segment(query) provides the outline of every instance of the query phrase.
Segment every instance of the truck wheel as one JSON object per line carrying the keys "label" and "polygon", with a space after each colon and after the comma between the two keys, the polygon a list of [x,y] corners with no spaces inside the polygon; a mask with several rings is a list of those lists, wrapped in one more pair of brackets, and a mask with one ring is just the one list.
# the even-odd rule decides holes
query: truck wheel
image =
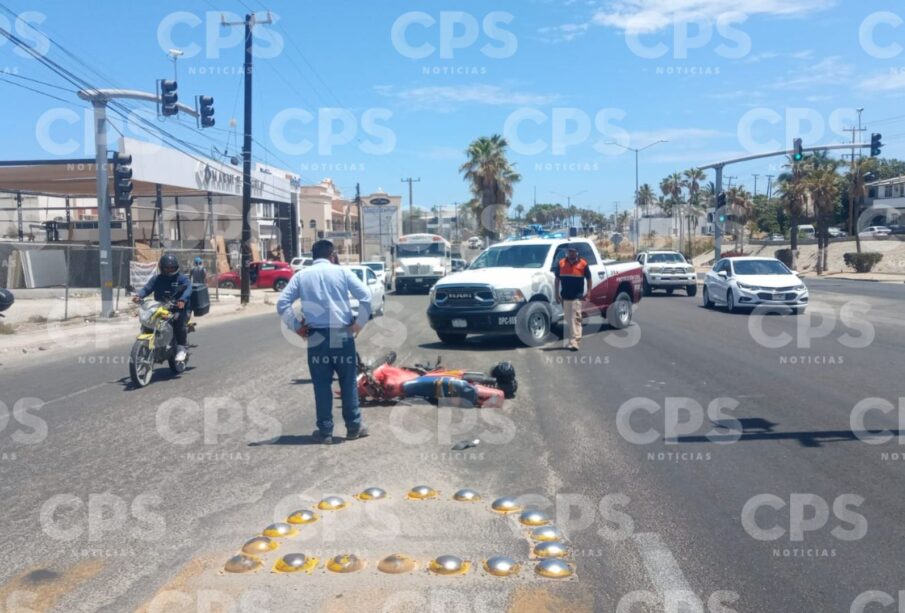
{"label": "truck wheel", "polygon": [[441,342],[452,345],[459,345],[464,343],[467,337],[467,334],[455,333],[444,333],[438,332],[437,335]]}
{"label": "truck wheel", "polygon": [[219,287],[225,289],[234,289],[236,288],[236,284],[232,281],[222,281],[219,283]]}
{"label": "truck wheel", "polygon": [[649,283],[646,277],[643,278],[643,283],[642,287],[643,291],[643,296],[651,296],[652,294],[652,288]]}
{"label": "truck wheel", "polygon": [[632,321],[632,302],[629,294],[625,292],[620,292],[615,300],[607,309],[607,320],[610,326],[615,329],[623,329],[629,326]]}
{"label": "truck wheel", "polygon": [[694,284],[686,286],[686,293],[688,297],[692,297],[696,296],[697,292],[697,284]]}
{"label": "truck wheel", "polygon": [[534,347],[542,345],[551,340],[551,314],[545,302],[531,302],[519,311],[516,323],[516,332],[519,338],[525,345]]}
{"label": "truck wheel", "polygon": [[288,283],[285,279],[280,279],[276,280],[273,286],[274,291],[278,292],[282,292]]}

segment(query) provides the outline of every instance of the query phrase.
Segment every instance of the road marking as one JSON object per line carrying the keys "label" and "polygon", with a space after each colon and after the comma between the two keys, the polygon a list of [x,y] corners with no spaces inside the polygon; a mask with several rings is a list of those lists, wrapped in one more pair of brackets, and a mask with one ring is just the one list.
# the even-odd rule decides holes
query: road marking
{"label": "road marking", "polygon": [[656,533],[638,533],[633,536],[646,570],[664,605],[664,609],[670,613],[679,611],[686,612],[704,612],[704,605],[688,584],[678,563],[668,548]]}
{"label": "road marking", "polygon": [[42,406],[53,404],[58,402],[70,399],[74,397],[105,386],[110,384],[108,382],[103,382],[71,393],[42,403]]}

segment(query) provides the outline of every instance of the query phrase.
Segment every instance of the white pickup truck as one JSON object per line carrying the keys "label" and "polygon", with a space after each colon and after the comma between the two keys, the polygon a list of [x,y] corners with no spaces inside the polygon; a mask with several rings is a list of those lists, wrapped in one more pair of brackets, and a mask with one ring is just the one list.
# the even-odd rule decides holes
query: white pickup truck
{"label": "white pickup truck", "polygon": [[683,289],[690,298],[697,294],[697,277],[694,267],[686,261],[683,255],[676,251],[650,251],[639,254],[638,259],[643,268],[643,292],[645,296],[650,296],[653,290],[664,289],[670,296],[675,289]]}
{"label": "white pickup truck", "polygon": [[491,246],[478,256],[468,269],[443,278],[432,287],[427,315],[441,342],[455,344],[463,342],[469,334],[517,335],[523,343],[533,347],[551,340],[551,326],[562,321],[563,312],[553,296],[555,276],[553,272],[569,247],[575,247],[589,265],[592,278],[590,299],[585,306],[585,316],[603,314],[613,328],[624,328],[632,322],[632,306],[641,300],[642,268],[637,262],[616,263],[603,261],[595,245],[590,241],[582,239],[533,239],[507,242]]}

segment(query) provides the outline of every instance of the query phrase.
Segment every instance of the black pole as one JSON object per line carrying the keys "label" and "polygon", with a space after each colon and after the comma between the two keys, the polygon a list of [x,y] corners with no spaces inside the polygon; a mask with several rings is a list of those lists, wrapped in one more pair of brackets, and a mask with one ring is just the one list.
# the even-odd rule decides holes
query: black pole
{"label": "black pole", "polygon": [[356,194],[355,201],[357,206],[359,238],[359,263],[363,263],[365,261],[364,254],[364,224],[362,202],[360,195],[360,184],[356,182]]}
{"label": "black pole", "polygon": [[252,159],[251,155],[252,137],[252,22],[254,16],[250,14],[245,16],[245,46],[244,69],[244,128],[243,153],[242,227],[241,240],[241,287],[240,300],[241,304],[248,304],[250,300],[250,277],[251,251],[250,247],[251,237],[250,217],[251,211],[251,179]]}

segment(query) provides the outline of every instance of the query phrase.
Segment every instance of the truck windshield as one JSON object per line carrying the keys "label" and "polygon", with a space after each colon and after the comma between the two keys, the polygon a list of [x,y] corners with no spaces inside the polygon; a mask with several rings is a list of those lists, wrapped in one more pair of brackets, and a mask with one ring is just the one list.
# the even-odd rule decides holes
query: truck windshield
{"label": "truck windshield", "polygon": [[501,267],[524,268],[542,268],[550,249],[550,245],[509,245],[489,249],[481,254],[472,264],[469,268],[475,269]]}
{"label": "truck windshield", "polygon": [[396,248],[396,258],[419,257],[444,257],[445,253],[444,243],[436,242],[430,243],[416,243],[398,244]]}
{"label": "truck windshield", "polygon": [[686,263],[686,261],[682,255],[677,253],[675,254],[661,253],[659,254],[655,253],[648,256],[648,263]]}
{"label": "truck windshield", "polygon": [[372,270],[376,272],[383,272],[385,267],[383,263],[371,262],[363,264]]}

